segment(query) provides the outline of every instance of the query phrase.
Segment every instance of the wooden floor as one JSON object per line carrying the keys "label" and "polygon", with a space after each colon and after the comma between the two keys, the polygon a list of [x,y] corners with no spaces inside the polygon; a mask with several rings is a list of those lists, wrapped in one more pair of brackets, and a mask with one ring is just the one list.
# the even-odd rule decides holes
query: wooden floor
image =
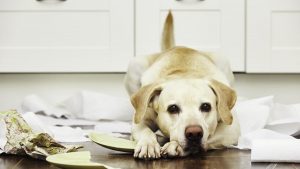
{"label": "wooden floor", "polygon": [[[250,163],[250,151],[242,151],[233,149],[217,150],[206,152],[206,153],[180,159],[163,159],[150,161],[138,160],[134,159],[131,155],[108,150],[91,142],[88,142],[83,144],[85,148],[81,149],[91,151],[93,161],[97,161],[113,167],[120,168],[156,169],[191,169],[195,168],[212,169],[246,169],[250,168],[257,169],[279,169],[288,168],[295,169],[300,168],[300,164],[269,163]],[[3,153],[0,157],[0,169],[59,169],[45,161],[33,159],[29,157],[20,156],[12,155],[3,155]]]}

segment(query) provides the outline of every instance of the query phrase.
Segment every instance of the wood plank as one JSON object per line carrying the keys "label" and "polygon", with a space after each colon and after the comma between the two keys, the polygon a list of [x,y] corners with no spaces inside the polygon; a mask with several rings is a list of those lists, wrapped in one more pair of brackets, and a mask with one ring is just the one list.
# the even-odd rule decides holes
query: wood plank
{"label": "wood plank", "polygon": [[[300,164],[286,163],[251,163],[250,158],[250,151],[232,149],[214,150],[203,153],[198,154],[184,158],[165,159],[153,160],[138,160],[133,158],[131,154],[123,153],[106,149],[94,143],[90,142],[84,143],[77,143],[84,145],[84,148],[80,150],[87,150],[91,151],[92,157],[92,161],[96,161],[113,167],[124,168],[137,168],[141,169],[156,168],[158,169],[163,168],[171,169],[176,168],[186,168],[190,169],[197,168],[206,168],[210,169],[213,168],[220,169],[218,168],[239,169],[260,169],[264,168],[269,169],[293,168],[295,169],[300,168]],[[33,159],[34,158],[29,157],[13,155],[0,155],[0,168],[31,169],[59,169],[45,161]]]}

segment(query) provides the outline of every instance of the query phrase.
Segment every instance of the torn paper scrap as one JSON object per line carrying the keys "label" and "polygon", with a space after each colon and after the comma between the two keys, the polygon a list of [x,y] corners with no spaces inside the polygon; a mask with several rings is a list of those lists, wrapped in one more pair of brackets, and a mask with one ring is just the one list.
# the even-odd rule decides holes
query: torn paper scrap
{"label": "torn paper scrap", "polygon": [[83,142],[90,141],[90,139],[86,137],[85,136],[85,131],[78,127],[74,128],[67,126],[58,127],[56,126],[48,126],[48,127],[53,134],[54,132],[54,136],[55,140],[56,140],[60,142],[70,142],[68,143],[75,142]]}
{"label": "torn paper scrap", "polygon": [[28,112],[41,113],[49,116],[60,117],[65,117],[70,115],[67,111],[57,106],[52,106],[52,105],[41,98],[38,96],[33,94],[25,97],[23,101],[21,106],[23,112]]}
{"label": "torn paper scrap", "polygon": [[241,149],[252,149],[253,140],[254,141],[258,139],[266,139],[266,138],[270,140],[282,139],[291,140],[295,139],[294,137],[287,135],[281,134],[277,132],[271,130],[265,129],[261,129],[254,131],[239,137],[238,144],[239,145],[235,146],[236,148]]}
{"label": "torn paper scrap", "polygon": [[[22,115],[23,118],[35,133],[46,133],[48,134],[57,141],[60,142],[70,142],[68,143],[75,142],[82,142],[91,141],[85,136],[85,131],[78,127],[63,126],[66,125],[70,120],[53,118],[54,117],[49,117],[41,115],[37,115],[31,112],[27,112],[23,114]],[[57,121],[58,119],[60,124],[59,126],[49,125],[49,122]],[[71,120],[73,121],[75,121],[76,120]]]}
{"label": "torn paper scrap", "polygon": [[296,139],[258,139],[253,141],[253,144],[251,152],[251,161],[254,162],[291,162],[295,163],[296,162],[300,162],[300,140]]}
{"label": "torn paper scrap", "polygon": [[242,101],[236,104],[234,108],[235,109],[237,113],[237,117],[240,124],[241,136],[245,135],[254,131],[264,128],[267,123],[270,113],[271,108],[273,103],[273,96],[267,96],[269,97],[265,97],[261,98]]}
{"label": "torn paper scrap", "polygon": [[104,94],[87,91],[82,91],[66,100],[60,104],[61,108],[65,109],[73,115],[78,118],[92,120],[122,120],[127,121],[131,120],[134,111],[129,98],[124,98],[116,97]]}
{"label": "torn paper scrap", "polygon": [[300,104],[282,105],[284,104],[275,103],[270,114],[269,121],[266,127],[268,129],[284,134],[290,135],[294,135],[298,132],[300,131]]}
{"label": "torn paper scrap", "polygon": [[54,154],[68,152],[76,151],[77,149],[83,147],[81,146],[73,145],[65,146],[56,142],[53,138],[46,133],[35,133],[31,128],[16,110],[10,110],[12,111],[0,112],[0,141],[1,139],[0,146],[0,150],[7,154],[11,154],[28,155],[40,159],[44,159],[48,156]]}
{"label": "torn paper scrap", "polygon": [[131,132],[131,124],[130,122],[116,121],[102,121],[102,122],[97,124],[94,129],[95,131],[103,133],[117,133],[130,134]]}
{"label": "torn paper scrap", "polygon": [[32,132],[39,133],[48,133],[49,135],[53,137],[54,135],[55,134],[51,132],[47,125],[42,121],[40,119],[35,113],[31,112],[27,112],[21,115],[22,117],[25,121],[31,128],[34,131]]}

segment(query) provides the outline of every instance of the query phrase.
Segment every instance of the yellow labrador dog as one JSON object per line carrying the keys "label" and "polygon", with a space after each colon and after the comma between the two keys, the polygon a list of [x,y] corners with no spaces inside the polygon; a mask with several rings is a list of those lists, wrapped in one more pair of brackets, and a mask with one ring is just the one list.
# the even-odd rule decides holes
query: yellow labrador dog
{"label": "yellow labrador dog", "polygon": [[[231,111],[236,101],[236,92],[231,88],[234,78],[229,65],[225,59],[209,55],[209,54],[185,47],[174,47],[173,26],[173,18],[171,13],[169,13],[165,22],[162,39],[162,52],[142,58],[135,58],[129,65],[128,71],[125,80],[126,87],[131,97],[132,103],[135,109],[132,132],[132,137],[137,143],[134,153],[134,158],[153,159],[163,157],[175,157],[186,156],[190,154],[205,150],[227,147],[236,143],[240,134],[239,125],[234,115]],[[170,138],[168,142],[160,148],[155,132],[160,130],[166,138]]]}

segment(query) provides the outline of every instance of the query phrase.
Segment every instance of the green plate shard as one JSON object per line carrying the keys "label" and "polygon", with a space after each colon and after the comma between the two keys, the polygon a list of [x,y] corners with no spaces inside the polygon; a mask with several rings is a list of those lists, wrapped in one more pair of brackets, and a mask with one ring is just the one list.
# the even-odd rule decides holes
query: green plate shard
{"label": "green plate shard", "polygon": [[90,133],[89,138],[96,143],[100,145],[109,149],[116,150],[116,151],[129,152],[133,153],[136,145],[136,143],[135,142],[130,140],[114,137],[106,134],[94,133]]}
{"label": "green plate shard", "polygon": [[81,152],[75,152],[58,154],[52,155],[47,157],[46,160],[51,163],[57,166],[62,168],[83,169],[98,169],[111,168],[103,164],[92,162],[90,161],[91,157],[90,152],[88,151],[83,151]]}

